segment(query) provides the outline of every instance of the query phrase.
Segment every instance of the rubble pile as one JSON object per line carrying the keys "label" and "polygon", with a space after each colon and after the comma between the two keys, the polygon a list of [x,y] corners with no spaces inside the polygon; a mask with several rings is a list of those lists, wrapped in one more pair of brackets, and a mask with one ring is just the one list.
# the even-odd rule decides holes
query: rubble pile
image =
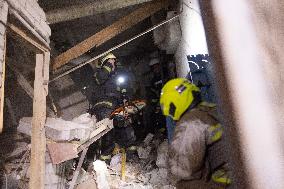
{"label": "rubble pile", "polygon": [[142,144],[138,146],[137,153],[138,156],[134,157],[127,157],[126,168],[126,180],[124,181],[121,180],[121,154],[118,154],[112,157],[109,165],[107,165],[108,169],[108,180],[110,188],[115,189],[123,188],[130,189],[162,189],[160,188],[169,189],[175,189],[175,181],[170,174],[167,166],[168,144],[167,140],[163,141],[162,139],[158,138],[152,134],[147,135],[147,136]]}
{"label": "rubble pile", "polygon": [[[167,163],[168,155],[168,143],[162,135],[158,135],[148,134],[144,140],[136,147],[136,151],[126,149],[125,175],[125,179],[122,179],[122,152],[112,156],[111,160],[107,163],[100,160],[94,160],[93,164],[91,169],[85,170],[81,168],[79,175],[75,183],[75,189],[118,189],[122,188],[129,189],[154,189],[159,188],[170,189],[174,189],[176,184],[169,171]],[[100,129],[95,127],[98,123],[87,115],[82,115],[68,123],[64,120],[51,118],[47,120],[46,127],[47,138],[47,140],[45,189],[60,189],[69,188],[71,184],[75,169],[77,165],[76,157],[72,157],[74,151],[77,153],[77,145],[92,135],[92,129]],[[13,144],[14,146],[11,152],[5,155],[4,164],[4,173],[1,180],[4,181],[3,188],[20,188],[24,189],[28,188],[30,160],[30,137],[22,134],[18,134],[22,139]],[[29,119],[26,118],[21,120],[18,130],[30,136],[30,126]],[[70,157],[61,161],[55,161],[52,156],[59,157],[71,155]],[[60,125],[59,127],[55,127],[53,123]],[[64,124],[67,124],[69,128],[64,127]]]}
{"label": "rubble pile", "polygon": [[[2,152],[6,154],[2,156],[1,159],[3,161],[2,176],[1,181],[2,179],[2,188],[9,189],[19,188],[20,189],[24,189],[28,188],[29,175],[30,159],[30,151],[31,147],[29,139],[21,135],[17,135],[15,139],[15,136],[13,137],[15,140],[13,140],[13,146],[11,146],[12,151],[7,153]],[[48,153],[46,153],[46,157],[45,164],[46,162],[45,171],[45,189],[64,188],[66,181],[60,174],[60,167],[52,164],[50,157]],[[2,140],[5,144],[9,144],[9,141]]]}
{"label": "rubble pile", "polygon": [[[69,160],[76,158],[78,153],[77,148],[78,146],[86,141],[91,137],[93,137],[92,132],[100,133],[101,130],[97,131],[96,123],[96,119],[87,114],[83,114],[71,121],[66,121],[59,118],[48,118],[45,127],[46,128],[47,146],[45,165],[45,189],[65,189],[68,184],[68,172],[72,171],[73,164],[74,160]],[[30,142],[32,118],[25,117],[21,119],[18,125],[16,138],[6,140],[2,140],[3,144],[9,144],[13,140],[13,145],[6,149],[11,149],[11,152],[2,152],[3,156],[1,158],[3,166],[3,173],[1,173],[1,179],[3,188],[21,188],[25,189],[28,188],[31,146]],[[82,179],[78,177],[78,181],[82,181]],[[59,159],[63,157],[64,159]],[[82,173],[80,175],[82,178]]]}

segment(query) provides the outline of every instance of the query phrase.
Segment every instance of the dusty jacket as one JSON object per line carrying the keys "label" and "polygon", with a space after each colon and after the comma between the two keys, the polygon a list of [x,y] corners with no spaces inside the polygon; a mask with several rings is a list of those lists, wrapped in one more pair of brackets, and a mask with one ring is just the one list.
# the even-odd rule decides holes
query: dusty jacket
{"label": "dusty jacket", "polygon": [[204,165],[204,161],[205,157],[206,147],[209,141],[209,137],[208,128],[212,125],[214,125],[218,123],[216,119],[214,118],[213,113],[210,116],[212,109],[199,105],[198,107],[192,110],[185,113],[182,117],[177,123],[174,134],[172,142],[169,148],[169,162],[171,173],[179,179],[184,179],[186,180],[196,178],[201,176],[201,172]]}

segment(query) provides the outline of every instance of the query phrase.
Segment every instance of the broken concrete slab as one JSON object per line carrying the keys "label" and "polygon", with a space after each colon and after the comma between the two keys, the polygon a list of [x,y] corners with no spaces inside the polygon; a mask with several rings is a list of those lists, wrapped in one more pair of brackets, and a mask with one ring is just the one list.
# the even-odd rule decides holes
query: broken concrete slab
{"label": "broken concrete slab", "polygon": [[[54,141],[62,141],[81,140],[85,140],[89,138],[92,129],[85,125],[76,123],[70,121],[66,121],[62,119],[58,118],[47,118],[45,126],[46,137]],[[31,136],[32,121],[32,117],[25,117],[20,120],[19,125],[17,129],[20,132],[28,135]]]}
{"label": "broken concrete slab", "polygon": [[96,175],[97,179],[96,177],[97,188],[100,189],[110,189],[109,182],[108,184],[107,177],[109,173],[108,172],[107,166],[105,162],[100,160],[96,160],[93,164],[95,172],[96,172]]}
{"label": "broken concrete slab", "polygon": [[147,159],[149,156],[152,148],[150,147],[152,146],[148,146],[144,148],[140,146],[140,148],[139,146],[137,150],[139,158],[142,159]]}
{"label": "broken concrete slab", "polygon": [[68,143],[47,143],[47,148],[49,152],[50,157],[53,164],[58,164],[71,159],[76,158],[78,157],[78,153],[77,149],[79,145],[78,144]]}
{"label": "broken concrete slab", "polygon": [[94,127],[95,127],[97,121],[95,116],[92,116],[88,113],[84,113],[86,114],[83,114],[79,116],[72,119],[72,122],[86,125],[91,128]]}

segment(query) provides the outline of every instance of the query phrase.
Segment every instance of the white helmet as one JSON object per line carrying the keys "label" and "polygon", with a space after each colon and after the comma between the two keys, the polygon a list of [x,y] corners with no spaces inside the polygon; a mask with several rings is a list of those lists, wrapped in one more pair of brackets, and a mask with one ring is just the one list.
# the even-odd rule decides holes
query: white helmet
{"label": "white helmet", "polygon": [[110,53],[107,54],[107,55],[102,58],[101,63],[102,64],[109,59],[116,59],[116,56],[114,54]]}

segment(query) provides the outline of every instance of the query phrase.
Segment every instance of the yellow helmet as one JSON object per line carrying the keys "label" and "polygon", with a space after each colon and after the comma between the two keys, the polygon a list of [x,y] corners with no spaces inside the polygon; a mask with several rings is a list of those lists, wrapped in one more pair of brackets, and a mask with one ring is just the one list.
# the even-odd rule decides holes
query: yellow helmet
{"label": "yellow helmet", "polygon": [[107,54],[107,55],[102,58],[101,63],[102,64],[109,59],[116,59],[116,56],[114,54],[110,53]]}
{"label": "yellow helmet", "polygon": [[194,99],[194,96],[193,92],[200,92],[200,89],[193,84],[190,83],[187,79],[183,78],[177,78],[171,80],[166,83],[162,89],[160,99],[160,103],[162,111],[165,116],[169,116],[173,118],[175,120],[179,120],[181,115],[187,110],[192,103]]}

